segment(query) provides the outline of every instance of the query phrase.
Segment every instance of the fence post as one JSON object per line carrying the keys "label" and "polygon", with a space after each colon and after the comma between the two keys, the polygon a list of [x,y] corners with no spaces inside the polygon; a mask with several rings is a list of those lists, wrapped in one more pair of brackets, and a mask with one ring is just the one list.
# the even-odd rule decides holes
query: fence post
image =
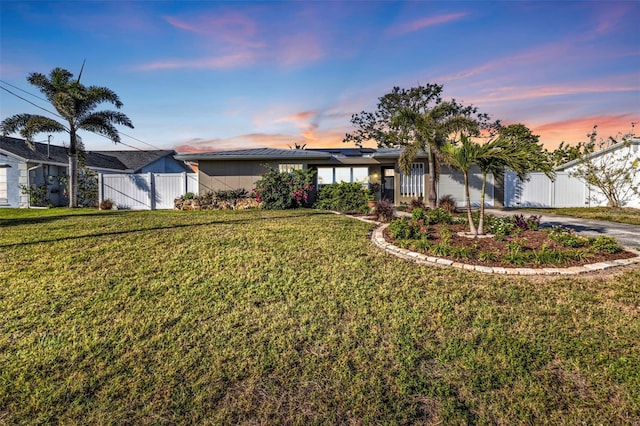
{"label": "fence post", "polygon": [[148,182],[150,190],[149,191],[149,204],[150,210],[155,210],[155,185],[152,172],[147,172],[148,178]]}
{"label": "fence post", "polygon": [[183,194],[185,194],[190,191],[188,191],[188,180],[186,172],[182,172],[181,175],[183,186],[182,184],[183,190],[184,188]]}
{"label": "fence post", "polygon": [[100,207],[100,204],[104,201],[103,180],[103,175],[102,173],[98,173],[98,207]]}

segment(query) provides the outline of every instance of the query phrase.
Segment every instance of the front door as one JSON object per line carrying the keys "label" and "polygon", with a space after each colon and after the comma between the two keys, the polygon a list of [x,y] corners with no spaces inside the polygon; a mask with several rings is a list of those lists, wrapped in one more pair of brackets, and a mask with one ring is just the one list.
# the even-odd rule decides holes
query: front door
{"label": "front door", "polygon": [[382,199],[385,199],[395,204],[394,193],[395,184],[394,182],[395,174],[393,166],[388,168],[382,168]]}

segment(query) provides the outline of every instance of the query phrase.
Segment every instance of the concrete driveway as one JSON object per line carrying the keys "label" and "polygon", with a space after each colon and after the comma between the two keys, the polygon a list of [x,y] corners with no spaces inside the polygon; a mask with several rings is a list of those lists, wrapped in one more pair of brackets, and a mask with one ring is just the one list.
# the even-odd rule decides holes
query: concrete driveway
{"label": "concrete driveway", "polygon": [[487,213],[499,216],[521,214],[526,216],[535,215],[541,215],[541,227],[563,226],[572,229],[577,233],[592,237],[603,235],[615,237],[621,245],[636,249],[640,249],[640,226],[634,225],[611,222],[577,218],[536,212],[531,212],[524,210],[510,210],[486,209]]}

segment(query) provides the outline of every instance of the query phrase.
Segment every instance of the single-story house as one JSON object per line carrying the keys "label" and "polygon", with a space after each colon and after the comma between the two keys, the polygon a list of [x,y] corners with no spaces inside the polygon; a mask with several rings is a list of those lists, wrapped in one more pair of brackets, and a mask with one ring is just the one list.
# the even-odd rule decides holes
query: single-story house
{"label": "single-story house", "polygon": [[[198,163],[199,193],[225,189],[244,189],[250,192],[265,171],[270,168],[286,171],[294,169],[316,169],[316,182],[317,186],[339,182],[358,182],[364,185],[379,184],[380,189],[375,196],[389,200],[396,204],[409,203],[412,199],[428,197],[429,180],[427,154],[423,153],[419,154],[414,163],[410,174],[403,174],[397,165],[402,149],[340,148],[310,149],[287,149],[259,148],[253,149],[198,153],[178,154],[175,159]],[[438,185],[438,196],[452,195],[462,207],[464,203],[464,190],[462,174],[443,165]],[[501,206],[503,198],[502,186],[493,181],[493,177],[489,175],[485,201],[488,206]],[[481,182],[481,174],[477,168],[472,170],[470,186],[472,200],[477,206],[480,200]]]}
{"label": "single-story house", "polygon": [[[68,201],[64,195],[65,191],[60,184],[60,177],[68,174],[68,148],[61,146],[35,142],[32,149],[23,139],[1,136],[0,141],[0,207],[29,207],[29,196],[21,192],[21,186],[37,186],[45,183],[47,188],[47,197],[52,206],[62,206],[67,205]],[[174,158],[176,152],[172,150],[155,150],[151,151],[86,151],[85,164],[87,168],[99,173],[163,173],[194,172],[186,164]]]}

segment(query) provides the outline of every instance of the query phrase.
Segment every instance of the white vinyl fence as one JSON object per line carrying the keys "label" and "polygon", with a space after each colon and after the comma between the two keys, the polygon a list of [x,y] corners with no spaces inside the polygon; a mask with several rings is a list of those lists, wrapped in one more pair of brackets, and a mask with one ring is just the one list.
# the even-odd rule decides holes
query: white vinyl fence
{"label": "white vinyl fence", "polygon": [[601,195],[582,180],[563,172],[556,173],[554,181],[550,179],[543,173],[530,173],[524,182],[520,181],[514,172],[506,172],[505,177],[505,198],[504,203],[505,207],[542,207],[546,208],[567,207],[586,207],[606,205],[606,198],[603,202]]}
{"label": "white vinyl fence", "polygon": [[198,194],[198,173],[143,173],[141,174],[99,174],[99,202],[109,198],[119,209],[136,210],[174,209],[174,199],[188,192]]}

